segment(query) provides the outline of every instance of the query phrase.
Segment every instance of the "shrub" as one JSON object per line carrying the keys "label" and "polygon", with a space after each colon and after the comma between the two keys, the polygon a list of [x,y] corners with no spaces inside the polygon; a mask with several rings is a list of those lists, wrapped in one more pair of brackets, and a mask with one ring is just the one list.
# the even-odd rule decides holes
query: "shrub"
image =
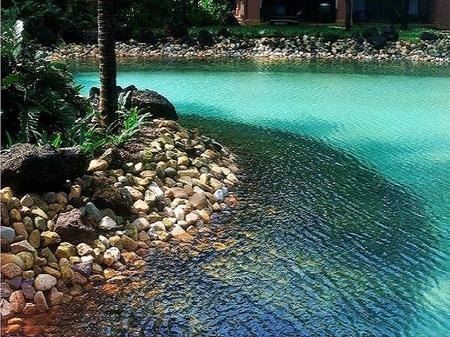
{"label": "shrub", "polygon": [[79,93],[80,88],[74,85],[72,76],[64,65],[50,61],[46,52],[42,51],[31,41],[26,38],[23,33],[23,22],[18,21],[11,27],[3,27],[1,39],[2,68],[1,73],[2,82],[1,86],[2,98],[1,106],[2,110],[1,118],[2,124],[2,139],[11,142],[21,141],[30,142],[35,142],[43,133],[52,134],[66,130],[86,109],[86,102]]}

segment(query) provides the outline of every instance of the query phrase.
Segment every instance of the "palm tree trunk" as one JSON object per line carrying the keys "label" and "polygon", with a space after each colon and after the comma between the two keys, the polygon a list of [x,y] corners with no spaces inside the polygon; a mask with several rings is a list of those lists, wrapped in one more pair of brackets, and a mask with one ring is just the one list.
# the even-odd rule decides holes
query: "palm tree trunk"
{"label": "palm tree trunk", "polygon": [[345,22],[345,26],[347,31],[350,31],[353,23],[352,17],[353,7],[352,0],[345,0],[345,7],[346,11]]}
{"label": "palm tree trunk", "polygon": [[402,0],[401,17],[401,28],[405,30],[409,29],[408,28],[409,14],[409,9],[410,1],[408,0]]}
{"label": "palm tree trunk", "polygon": [[100,102],[99,106],[101,115],[103,116],[107,124],[110,125],[116,121],[117,107],[116,72],[115,43],[114,36],[113,13],[113,2],[110,0],[98,0],[98,41],[99,53],[100,89]]}

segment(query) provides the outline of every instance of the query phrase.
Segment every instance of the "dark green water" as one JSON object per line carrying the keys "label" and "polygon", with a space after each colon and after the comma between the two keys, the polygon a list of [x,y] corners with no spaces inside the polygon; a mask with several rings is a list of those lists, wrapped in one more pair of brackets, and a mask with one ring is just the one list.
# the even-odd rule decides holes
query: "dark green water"
{"label": "dark green water", "polygon": [[[233,63],[219,66],[201,63],[153,64],[127,65],[127,70],[119,73],[119,83],[154,89],[172,99],[182,117],[181,122],[188,126],[199,126],[206,133],[215,137],[237,153],[244,173],[238,193],[241,206],[224,225],[227,233],[223,240],[236,240],[236,244],[224,251],[208,250],[189,260],[150,255],[145,288],[95,300],[99,307],[92,311],[86,308],[73,314],[73,319],[57,323],[65,334],[77,329],[92,335],[143,336],[450,336],[450,101],[450,75],[447,68],[413,68],[404,66],[302,65],[285,64],[263,65]],[[82,70],[76,75],[77,82],[89,86],[97,83],[97,73]],[[163,289],[150,299],[145,294],[155,289]]]}

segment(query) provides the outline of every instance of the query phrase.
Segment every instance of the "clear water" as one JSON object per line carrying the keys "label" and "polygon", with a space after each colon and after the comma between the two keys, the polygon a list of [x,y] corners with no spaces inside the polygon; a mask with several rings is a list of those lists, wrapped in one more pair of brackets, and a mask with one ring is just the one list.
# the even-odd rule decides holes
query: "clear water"
{"label": "clear water", "polygon": [[[233,63],[221,66],[200,62],[127,65],[119,74],[118,83],[123,86],[131,84],[158,91],[173,102],[186,125],[197,126],[233,149],[238,155],[244,172],[239,193],[242,206],[227,222],[225,239],[236,243],[224,251],[207,250],[195,258],[185,260],[151,255],[144,288],[99,300],[94,313],[88,310],[75,326],[91,334],[133,336],[450,336],[450,70],[442,68],[422,69],[405,66],[266,64]],[[99,84],[97,73],[83,70],[77,73],[76,81],[88,87]],[[150,298],[143,294],[154,289],[162,290]]]}

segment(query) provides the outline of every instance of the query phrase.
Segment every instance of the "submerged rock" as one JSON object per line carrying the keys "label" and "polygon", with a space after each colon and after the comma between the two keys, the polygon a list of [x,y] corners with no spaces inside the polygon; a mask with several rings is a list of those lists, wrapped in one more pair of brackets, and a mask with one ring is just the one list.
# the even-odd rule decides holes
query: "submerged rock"
{"label": "submerged rock", "polygon": [[89,241],[95,239],[96,234],[94,228],[93,228],[79,209],[74,209],[70,211],[60,214],[57,220],[54,230],[60,237],[62,241],[74,242],[76,243]]}

